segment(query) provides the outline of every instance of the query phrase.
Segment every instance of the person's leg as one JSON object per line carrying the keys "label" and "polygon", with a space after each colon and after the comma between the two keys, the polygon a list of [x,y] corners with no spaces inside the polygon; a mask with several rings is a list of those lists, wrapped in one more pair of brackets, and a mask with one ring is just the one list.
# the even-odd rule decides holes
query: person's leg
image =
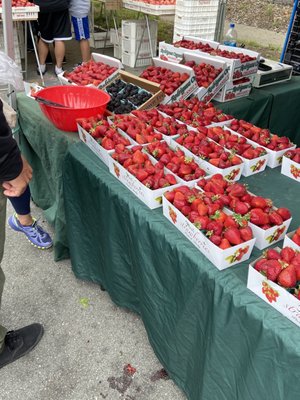
{"label": "person's leg", "polygon": [[82,61],[84,62],[88,62],[90,60],[91,56],[90,51],[90,47],[89,40],[85,39],[81,39],[80,42],[80,48],[82,57]]}
{"label": "person's leg", "polygon": [[65,45],[64,41],[56,40],[55,39],[54,54],[55,52],[56,64],[57,68],[62,68],[62,65],[65,54]]}
{"label": "person's leg", "polygon": [[41,38],[38,42],[38,46],[39,60],[41,65],[45,65],[47,56],[49,52],[49,44],[47,43]]}
{"label": "person's leg", "polygon": [[52,13],[52,24],[53,38],[55,43],[54,50],[56,61],[55,72],[57,75],[63,72],[62,66],[65,54],[65,41],[72,39],[71,26],[70,18],[68,9],[58,12]]}
{"label": "person's leg", "polygon": [[[0,187],[0,306],[1,304],[1,300],[5,278],[1,265],[4,249],[5,235],[5,231],[6,209],[6,198],[3,194],[3,191]],[[0,353],[2,352],[4,345],[4,341],[7,330],[1,324],[0,327]]]}
{"label": "person's leg", "polygon": [[30,190],[28,185],[24,193],[19,197],[9,197],[9,199],[13,207],[16,212],[17,217],[20,223],[24,226],[28,226],[33,224],[34,222],[30,212],[30,199],[31,195]]}
{"label": "person's leg", "polygon": [[37,224],[36,220],[32,217],[30,207],[30,198],[31,196],[29,187],[28,185],[25,191],[20,197],[10,197],[9,199],[13,206],[16,213],[9,218],[8,221],[9,226],[14,230],[18,232],[24,233],[31,244],[38,248],[43,249],[47,249],[51,247],[53,243],[50,236],[41,226]]}
{"label": "person's leg", "polygon": [[[1,368],[25,355],[35,347],[43,335],[43,329],[42,325],[36,323],[15,331],[8,331],[0,324],[0,368]],[[5,236],[6,203],[6,198],[3,194],[2,188],[0,188],[0,304],[5,278],[4,274],[1,268],[1,262],[3,257]]]}

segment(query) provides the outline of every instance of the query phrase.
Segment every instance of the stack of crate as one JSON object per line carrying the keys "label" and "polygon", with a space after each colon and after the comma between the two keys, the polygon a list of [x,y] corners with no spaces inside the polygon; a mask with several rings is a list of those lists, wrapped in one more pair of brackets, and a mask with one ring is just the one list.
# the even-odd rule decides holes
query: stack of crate
{"label": "stack of crate", "polygon": [[219,0],[177,0],[176,4],[174,26],[174,33],[173,40],[174,42],[180,40],[184,36],[198,36],[204,39],[214,40],[214,37],[217,19],[219,3]]}
{"label": "stack of crate", "polygon": [[[149,38],[146,24],[146,20],[122,20],[122,63],[127,66],[132,67],[138,67],[143,66],[150,65],[152,61]],[[153,56],[156,56],[157,44],[157,21],[149,21],[149,24]]]}
{"label": "stack of crate", "polygon": [[121,28],[117,29],[110,29],[110,42],[113,44],[114,48],[114,57],[120,59],[122,58],[122,32]]}

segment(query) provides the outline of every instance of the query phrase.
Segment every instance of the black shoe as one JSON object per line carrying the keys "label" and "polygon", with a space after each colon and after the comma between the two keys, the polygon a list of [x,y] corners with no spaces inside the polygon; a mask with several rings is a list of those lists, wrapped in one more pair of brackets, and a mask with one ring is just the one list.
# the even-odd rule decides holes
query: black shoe
{"label": "black shoe", "polygon": [[35,323],[15,331],[10,331],[6,333],[5,340],[4,350],[0,354],[0,368],[16,360],[30,352],[38,343],[43,335],[44,330],[42,325]]}

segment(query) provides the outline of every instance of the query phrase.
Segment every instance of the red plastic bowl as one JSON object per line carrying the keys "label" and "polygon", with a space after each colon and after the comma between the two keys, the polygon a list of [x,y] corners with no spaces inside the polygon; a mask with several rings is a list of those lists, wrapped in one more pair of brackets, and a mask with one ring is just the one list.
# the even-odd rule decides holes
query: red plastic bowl
{"label": "red plastic bowl", "polygon": [[98,115],[103,115],[110,100],[110,96],[105,92],[96,88],[80,86],[58,86],[48,87],[43,89],[37,93],[37,96],[42,98],[48,100],[70,107],[68,108],[52,106],[39,103],[41,109],[45,116],[60,130],[73,132],[77,131],[76,119],[81,118],[86,118]]}

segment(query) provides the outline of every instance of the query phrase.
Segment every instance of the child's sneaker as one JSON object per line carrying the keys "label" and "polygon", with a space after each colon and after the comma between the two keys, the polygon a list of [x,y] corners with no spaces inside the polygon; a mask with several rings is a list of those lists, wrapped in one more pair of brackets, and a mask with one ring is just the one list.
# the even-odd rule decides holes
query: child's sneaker
{"label": "child's sneaker", "polygon": [[39,226],[34,218],[33,224],[29,226],[25,226],[20,223],[15,213],[8,219],[8,223],[11,228],[16,231],[24,233],[32,245],[40,249],[47,249],[52,247],[53,243],[51,238],[49,234],[45,231],[43,229],[40,225]]}

